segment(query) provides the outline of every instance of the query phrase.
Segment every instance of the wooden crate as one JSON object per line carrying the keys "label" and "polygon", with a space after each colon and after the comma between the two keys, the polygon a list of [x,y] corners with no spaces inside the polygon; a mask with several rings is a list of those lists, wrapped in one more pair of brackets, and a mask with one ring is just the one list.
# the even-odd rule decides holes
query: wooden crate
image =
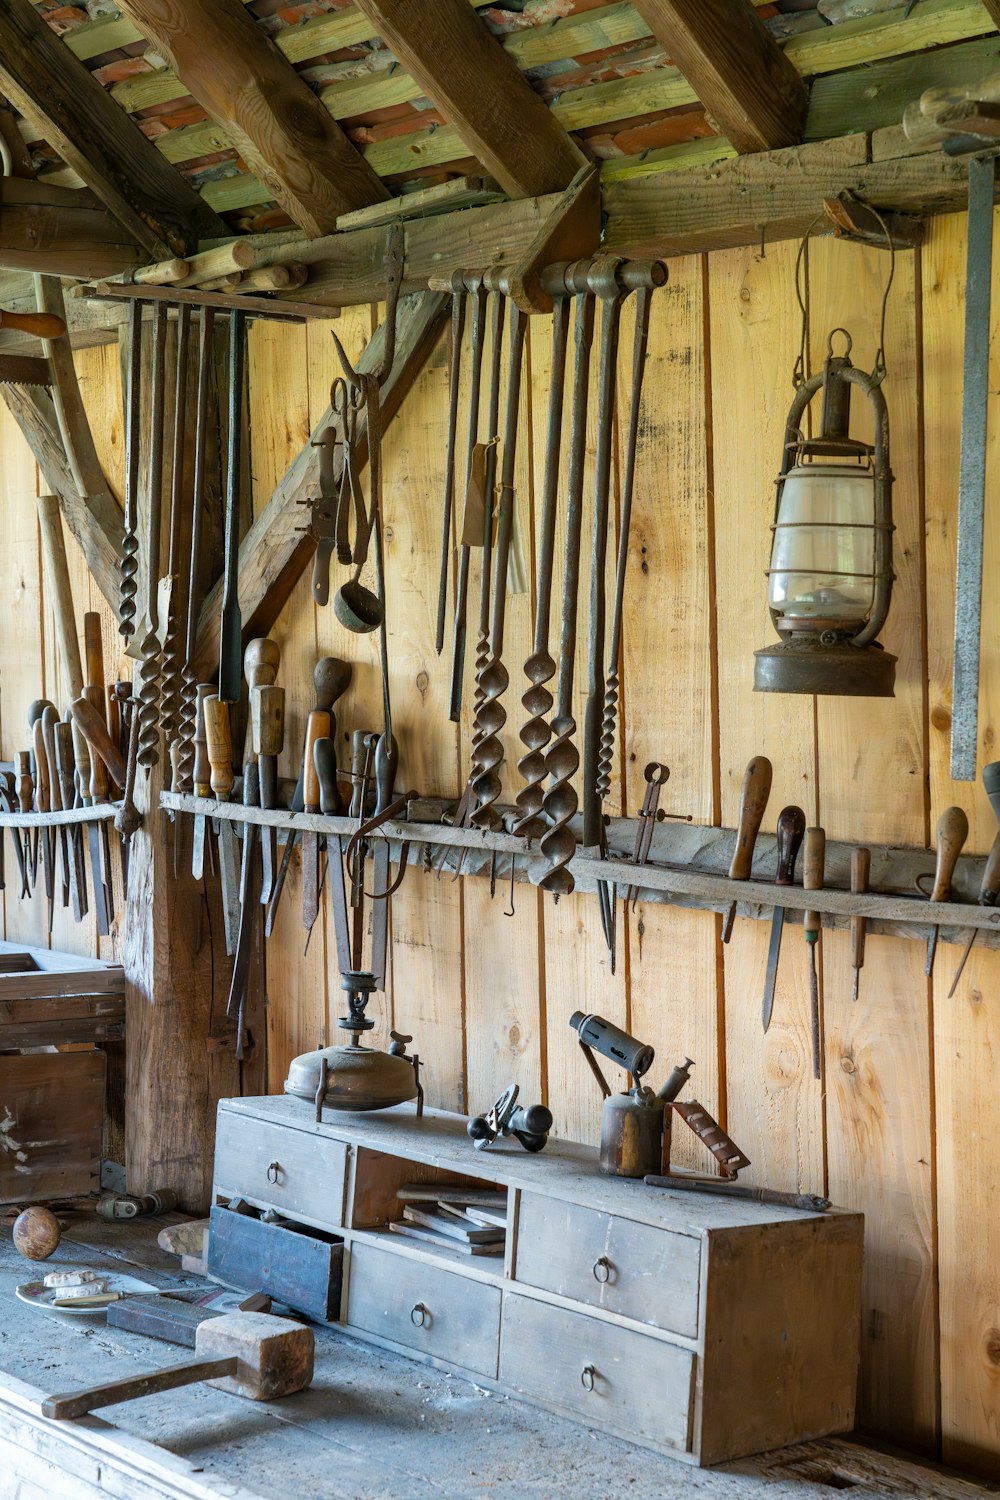
{"label": "wooden crate", "polygon": [[18,1055],[0,1055],[0,1203],[23,1203],[87,1195],[98,1188],[104,1111],[106,1060],[102,1050],[64,1052],[37,1052]]}

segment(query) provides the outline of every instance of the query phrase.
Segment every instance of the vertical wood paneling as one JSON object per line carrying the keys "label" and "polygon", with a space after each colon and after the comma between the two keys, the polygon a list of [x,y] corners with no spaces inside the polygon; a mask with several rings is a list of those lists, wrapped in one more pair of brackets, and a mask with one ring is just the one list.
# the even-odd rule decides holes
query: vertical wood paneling
{"label": "vertical wood paneling", "polygon": [[[720,756],[723,824],[734,826],[744,769],[754,754],[767,753],[774,765],[773,789],[763,826],[772,830],[781,807],[792,802],[801,806],[812,823],[816,809],[814,710],[810,698],[753,693],[754,650],[775,641],[766,602],[775,477],[780,461],[799,333],[794,296],[795,245],[769,245],[765,256],[747,249],[712,256],[709,279],[715,493],[719,669]],[[824,1176],[821,1088],[812,1078],[806,950],[800,926],[785,926],[772,1021],[767,1035],[762,1034],[761,1009],[770,925],[737,920],[725,957],[725,1015],[729,1131],[752,1160],[751,1178],[781,1188],[822,1189]]]}
{"label": "vertical wood paneling", "polygon": [[[990,1208],[1000,1190],[1000,1160],[995,1146],[1000,1132],[1000,1105],[994,1081],[1000,1046],[995,1000],[1000,982],[1000,954],[973,949],[955,998],[946,997],[959,950],[946,945],[938,953],[933,983],[935,1109],[940,1277],[942,1448],[945,1461],[995,1477],[1000,1430],[1000,1282],[995,1271],[1000,1257],[1000,1222]],[[961,406],[965,216],[951,216],[932,221],[923,255],[925,438],[927,486],[927,588],[930,726],[930,781],[933,819],[951,802],[964,806],[970,819],[970,849],[986,852],[995,834],[995,821],[980,783],[957,783],[950,779],[949,755],[957,485]],[[995,395],[1000,377],[997,332],[1000,308],[993,302],[979,714],[979,771],[998,755],[996,709],[1000,679],[996,597],[991,585],[1000,564],[1000,537],[994,481],[1000,436]]]}

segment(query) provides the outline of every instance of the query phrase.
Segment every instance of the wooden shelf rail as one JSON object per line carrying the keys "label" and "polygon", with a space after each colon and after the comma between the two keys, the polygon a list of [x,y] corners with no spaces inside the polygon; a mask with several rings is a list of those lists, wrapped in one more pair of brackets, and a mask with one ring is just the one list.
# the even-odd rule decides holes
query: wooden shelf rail
{"label": "wooden shelf rail", "polygon": [[[861,895],[849,892],[849,868],[854,844],[827,842],[826,850],[827,889],[807,892],[800,886],[777,887],[768,875],[743,882],[730,881],[727,873],[735,842],[735,830],[683,823],[660,823],[654,832],[649,865],[634,864],[629,856],[637,825],[636,819],[612,818],[608,825],[609,859],[604,862],[580,851],[569,864],[579,890],[593,892],[599,881],[612,877],[620,894],[635,883],[643,903],[671,904],[723,913],[735,899],[739,917],[755,920],[769,919],[775,905],[785,908],[789,921],[800,921],[804,910],[819,910],[825,928],[846,929],[852,915],[865,915],[869,931],[925,941],[932,925],[938,924],[941,942],[964,942],[971,928],[979,929],[981,945],[1000,949],[1000,908],[981,907],[976,900],[986,859],[967,855],[960,859],[954,883],[955,900],[930,903],[916,887],[917,876],[933,876],[933,851],[908,848],[872,847],[871,891]],[[485,873],[495,854],[514,857],[515,881],[527,882],[539,856],[536,842],[509,833],[457,828],[437,820],[455,805],[440,799],[414,799],[408,807],[412,821],[387,821],[371,838],[386,837],[392,845],[410,844],[410,863],[428,865],[433,850],[446,846],[467,851],[463,874]],[[357,826],[351,818],[260,809],[163,792],[160,805],[168,811],[349,837]],[[774,837],[761,834],[753,863],[757,874],[774,869],[776,862]],[[506,858],[499,873],[504,880],[510,874]],[[450,867],[441,878],[451,879]]]}
{"label": "wooden shelf rail", "polygon": [[32,812],[28,813],[0,811],[0,828],[30,828],[66,826],[79,824],[112,821],[119,810],[119,803],[102,803],[89,806],[83,806],[51,812]]}

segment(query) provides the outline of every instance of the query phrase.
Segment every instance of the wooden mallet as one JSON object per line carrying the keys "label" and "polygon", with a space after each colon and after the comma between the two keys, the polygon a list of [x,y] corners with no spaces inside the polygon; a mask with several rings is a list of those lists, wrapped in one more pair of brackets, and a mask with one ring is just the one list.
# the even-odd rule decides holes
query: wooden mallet
{"label": "wooden mallet", "polygon": [[98,1386],[45,1398],[40,1408],[44,1417],[66,1420],[81,1417],[95,1409],[203,1381],[218,1388],[257,1401],[270,1401],[308,1388],[313,1378],[314,1336],[310,1328],[290,1320],[261,1313],[236,1312],[205,1320],[196,1329],[196,1360]]}

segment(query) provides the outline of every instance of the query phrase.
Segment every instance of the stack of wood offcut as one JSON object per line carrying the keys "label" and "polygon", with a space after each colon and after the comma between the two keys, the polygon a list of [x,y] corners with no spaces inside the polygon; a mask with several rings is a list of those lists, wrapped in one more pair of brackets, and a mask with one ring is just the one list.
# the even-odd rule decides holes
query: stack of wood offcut
{"label": "stack of wood offcut", "polygon": [[392,1232],[448,1250],[475,1256],[503,1256],[505,1250],[507,1217],[507,1195],[505,1190],[437,1187],[408,1183],[397,1190],[397,1199],[402,1205],[402,1218],[391,1222],[388,1227]]}

